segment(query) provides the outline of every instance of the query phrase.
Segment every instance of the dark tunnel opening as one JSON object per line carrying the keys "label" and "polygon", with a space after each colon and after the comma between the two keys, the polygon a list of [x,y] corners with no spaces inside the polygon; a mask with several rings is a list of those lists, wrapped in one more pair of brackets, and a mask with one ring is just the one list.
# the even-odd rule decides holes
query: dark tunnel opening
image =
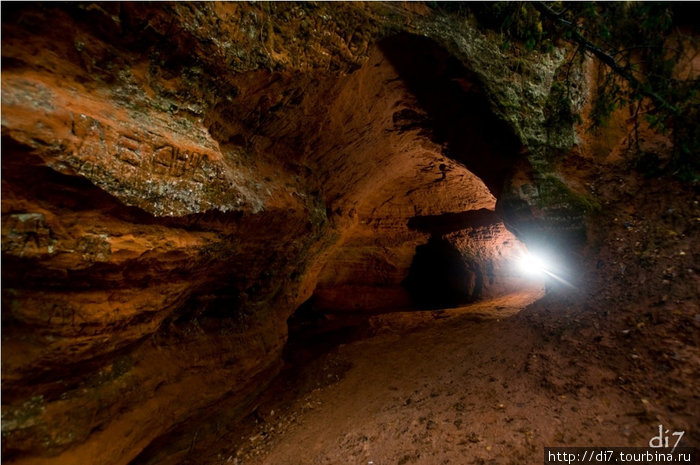
{"label": "dark tunnel opening", "polygon": [[483,286],[483,274],[478,264],[469,262],[464,260],[461,253],[452,245],[444,239],[431,237],[428,243],[417,247],[416,252],[407,277],[403,283],[411,295],[413,301],[418,309],[433,309],[453,307],[476,300],[480,297]]}

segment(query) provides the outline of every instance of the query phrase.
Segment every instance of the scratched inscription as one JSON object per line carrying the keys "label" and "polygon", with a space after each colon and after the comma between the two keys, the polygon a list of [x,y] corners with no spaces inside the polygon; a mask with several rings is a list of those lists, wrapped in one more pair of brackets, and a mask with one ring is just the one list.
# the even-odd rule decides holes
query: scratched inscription
{"label": "scratched inscription", "polygon": [[209,159],[207,156],[193,151],[187,151],[171,145],[165,145],[154,148],[152,159],[152,166],[153,170],[156,174],[167,175],[175,177],[188,177],[199,182],[203,181],[202,176],[198,176],[198,172],[201,164]]}
{"label": "scratched inscription", "polygon": [[139,166],[141,162],[141,140],[126,135],[120,134],[117,143],[117,148],[116,157],[121,160],[134,166]]}
{"label": "scratched inscription", "polygon": [[164,137],[147,137],[131,132],[116,131],[85,115],[81,115],[75,126],[75,133],[81,140],[78,152],[85,164],[94,162],[96,158],[106,155],[111,155],[117,160],[137,169],[144,170],[160,176],[187,179],[200,183],[216,178],[226,179],[220,166],[212,162],[207,154],[185,148],[166,142]]}

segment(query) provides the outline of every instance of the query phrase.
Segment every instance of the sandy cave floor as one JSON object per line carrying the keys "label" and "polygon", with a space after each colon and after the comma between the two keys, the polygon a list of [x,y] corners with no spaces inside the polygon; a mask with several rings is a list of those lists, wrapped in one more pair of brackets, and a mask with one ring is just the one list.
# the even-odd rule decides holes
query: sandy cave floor
{"label": "sandy cave floor", "polygon": [[525,293],[446,312],[425,312],[399,327],[375,321],[375,336],[339,346],[307,365],[291,379],[271,389],[241,432],[223,435],[207,457],[196,457],[198,463],[273,464],[370,464],[516,464],[541,463],[544,446],[645,446],[662,417],[654,413],[653,401],[634,395],[623,383],[623,374],[605,366],[596,350],[572,358],[570,350],[556,348],[567,343],[565,332],[542,338],[542,332],[553,330],[537,327],[538,309],[547,310],[547,297],[518,315],[518,310],[539,297],[539,293]]}

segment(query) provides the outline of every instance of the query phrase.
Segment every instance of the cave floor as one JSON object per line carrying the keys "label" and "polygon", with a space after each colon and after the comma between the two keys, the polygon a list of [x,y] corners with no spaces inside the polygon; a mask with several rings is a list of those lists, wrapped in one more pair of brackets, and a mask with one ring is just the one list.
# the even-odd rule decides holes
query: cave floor
{"label": "cave floor", "polygon": [[269,464],[513,464],[540,463],[544,446],[644,446],[662,417],[656,415],[652,403],[624,384],[621,374],[600,359],[606,355],[593,348],[588,352],[573,348],[577,343],[568,339],[573,333],[554,325],[540,324],[539,311],[546,312],[552,301],[546,297],[518,314],[517,301],[526,304],[538,295],[530,294],[508,298],[467,307],[413,327],[384,325],[371,337],[336,347],[300,369],[290,382],[271,388],[243,429],[221,436],[206,457],[197,457],[206,463]]}

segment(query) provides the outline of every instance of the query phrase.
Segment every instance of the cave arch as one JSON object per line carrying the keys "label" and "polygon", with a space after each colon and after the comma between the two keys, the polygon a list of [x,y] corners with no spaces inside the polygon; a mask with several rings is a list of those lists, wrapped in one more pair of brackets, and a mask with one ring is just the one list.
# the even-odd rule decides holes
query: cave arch
{"label": "cave arch", "polygon": [[503,189],[504,181],[512,175],[516,163],[525,159],[522,155],[524,148],[511,127],[496,115],[478,76],[447,50],[430,38],[403,33],[383,40],[379,44],[380,48],[426,113],[425,127],[430,130],[433,140],[445,146],[445,155],[459,162],[484,181],[495,197],[499,197]]}
{"label": "cave arch", "polygon": [[[498,116],[478,75],[446,48],[433,39],[406,33],[382,39],[366,64],[349,77],[347,87],[353,91],[354,105],[340,110],[353,113],[345,121],[355,122],[358,113],[372,115],[370,124],[380,125],[386,118],[375,110],[382,104],[376,101],[366,104],[364,93],[371,89],[374,98],[393,99],[393,104],[387,105],[391,118],[380,137],[392,141],[394,154],[377,156],[368,136],[360,143],[353,141],[358,150],[347,154],[341,165],[347,170],[364,171],[371,181],[363,185],[351,208],[356,214],[355,222],[343,235],[325,261],[313,294],[315,309],[331,312],[383,311],[388,309],[441,308],[458,305],[507,290],[509,285],[521,286],[502,262],[520,242],[505,226],[497,210],[497,203],[510,180],[528,164],[523,145],[510,126]],[[432,149],[416,155],[416,145]],[[383,165],[387,166],[381,178],[374,173]],[[452,273],[444,273],[440,267],[452,269]],[[498,247],[498,252],[484,249]],[[489,270],[486,280],[482,270]]]}

